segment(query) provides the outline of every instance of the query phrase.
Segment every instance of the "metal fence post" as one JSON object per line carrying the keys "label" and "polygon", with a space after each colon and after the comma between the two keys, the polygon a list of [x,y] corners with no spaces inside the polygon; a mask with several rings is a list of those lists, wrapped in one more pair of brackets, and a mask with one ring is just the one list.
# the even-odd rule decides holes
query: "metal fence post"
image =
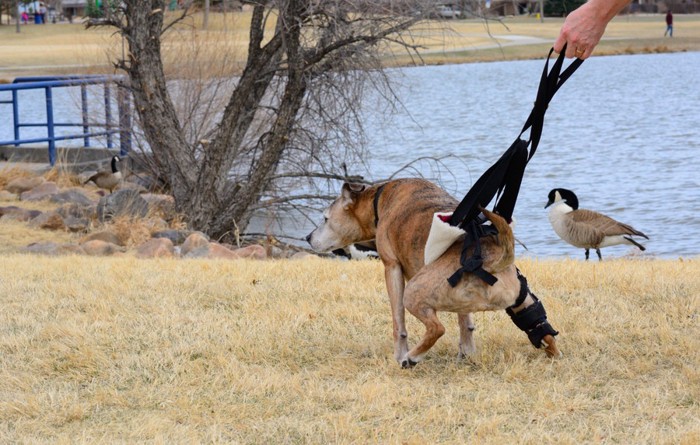
{"label": "metal fence post", "polygon": [[[19,125],[18,94],[17,90],[12,90],[12,100],[13,116],[14,138],[16,142],[20,139],[19,134],[19,130],[20,126]],[[14,146],[19,147],[19,143],[16,143]]]}
{"label": "metal fence post", "polygon": [[54,167],[56,160],[56,151],[54,129],[54,118],[53,114],[52,93],[52,87],[45,87],[46,101],[47,123],[47,128],[49,148],[49,157],[50,165]]}
{"label": "metal fence post", "polygon": [[89,133],[88,107],[87,87],[84,83],[81,87],[81,108],[83,127],[83,134],[85,134],[84,141],[84,147],[90,147],[90,139],[88,135]]}
{"label": "metal fence post", "polygon": [[104,82],[104,96],[106,128],[107,147],[111,149],[113,146],[113,140],[111,130],[112,125],[111,102],[111,95],[110,82]]}

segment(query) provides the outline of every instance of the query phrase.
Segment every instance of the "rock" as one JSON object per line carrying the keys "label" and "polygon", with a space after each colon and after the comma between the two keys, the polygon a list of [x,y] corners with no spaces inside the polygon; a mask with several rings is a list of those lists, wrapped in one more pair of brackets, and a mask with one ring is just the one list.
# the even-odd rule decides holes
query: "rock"
{"label": "rock", "polygon": [[21,250],[25,253],[39,254],[55,256],[72,254],[79,255],[84,253],[83,249],[79,246],[72,244],[59,244],[52,242],[43,242],[39,243],[33,243]]}
{"label": "rock", "polygon": [[83,206],[90,206],[95,204],[85,193],[82,189],[78,188],[70,188],[72,189],[67,189],[56,194],[50,197],[50,201],[56,203],[72,203],[77,204]]}
{"label": "rock", "polygon": [[144,189],[152,191],[157,190],[162,190],[164,187],[164,182],[159,180],[148,174],[142,174],[136,175],[131,175],[125,182],[133,183],[138,185]]}
{"label": "rock", "polygon": [[122,181],[119,186],[120,191],[121,190],[130,190],[138,192],[140,194],[146,193],[148,191],[146,188],[139,184],[131,181]]}
{"label": "rock", "polygon": [[137,258],[149,258],[172,257],[175,255],[175,251],[173,243],[167,238],[153,238],[138,247],[136,254]]}
{"label": "rock", "polygon": [[284,250],[277,246],[271,246],[270,249],[268,256],[275,259],[280,259],[285,258],[288,256],[286,252]]}
{"label": "rock", "polygon": [[96,207],[91,204],[89,206],[85,206],[77,203],[67,203],[55,210],[65,218],[72,216],[78,218],[85,218],[89,219],[92,218],[96,211]]}
{"label": "rock", "polygon": [[262,259],[266,258],[264,247],[258,245],[245,247],[241,249],[233,250],[218,243],[208,243],[195,248],[183,254],[184,258],[205,258],[212,259],[235,260],[242,258],[247,258]]}
{"label": "rock", "polygon": [[80,246],[87,255],[94,256],[109,256],[119,252],[123,252],[124,248],[112,243],[94,239],[84,243]]}
{"label": "rock", "polygon": [[156,232],[160,232],[169,229],[169,224],[165,220],[159,217],[153,215],[149,209],[148,222],[148,226],[151,232],[151,233]]}
{"label": "rock", "polygon": [[266,249],[263,246],[255,244],[256,245],[251,245],[232,251],[240,258],[262,259],[266,259],[267,257]]}
{"label": "rock", "polygon": [[29,210],[14,206],[8,206],[6,207],[0,207],[0,218],[4,218],[8,220],[22,221],[24,222],[29,221],[39,216],[42,212],[35,210]]}
{"label": "rock", "polygon": [[193,249],[189,250],[185,253],[182,248],[181,246],[181,256],[185,258],[207,258],[209,254],[209,244],[203,245]]}
{"label": "rock", "polygon": [[300,260],[307,259],[311,257],[318,257],[315,255],[307,252],[301,251],[294,254],[290,257],[290,259],[295,260]]}
{"label": "rock", "polygon": [[220,244],[216,243],[209,243],[209,252],[207,258],[214,259],[236,259],[241,258],[237,253]]}
{"label": "rock", "polygon": [[189,252],[190,252],[203,246],[207,246],[209,243],[207,236],[200,232],[194,232],[188,236],[184,242],[181,247],[181,256],[187,256]]}
{"label": "rock", "polygon": [[78,218],[71,216],[67,216],[69,217],[64,217],[64,223],[68,231],[75,233],[80,232],[86,232],[90,225],[90,220],[85,218]]}
{"label": "rock", "polygon": [[104,222],[119,216],[128,216],[144,218],[148,212],[148,204],[135,190],[119,190],[111,194],[101,198],[97,206],[97,214],[99,222]]}
{"label": "rock", "polygon": [[198,247],[187,252],[183,257],[190,258],[224,259],[237,259],[241,258],[237,253],[217,243],[212,242]]}
{"label": "rock", "polygon": [[20,194],[20,199],[23,201],[39,201],[48,199],[59,192],[58,186],[53,182],[45,182],[27,191]]}
{"label": "rock", "polygon": [[9,182],[5,188],[9,192],[16,194],[20,194],[24,192],[28,191],[44,183],[44,178],[39,176],[33,177],[25,177],[17,178]]}
{"label": "rock", "polygon": [[148,202],[150,211],[159,214],[166,220],[170,220],[174,219],[176,215],[174,198],[170,195],[160,194],[145,193],[140,196]]}
{"label": "rock", "polygon": [[80,240],[80,244],[82,244],[90,241],[97,240],[117,245],[118,246],[124,246],[124,244],[117,235],[113,232],[109,230],[103,230],[105,231],[95,232],[90,234],[84,237]]}
{"label": "rock", "polygon": [[1,191],[0,192],[0,201],[15,201],[18,199],[18,195],[15,193],[13,193],[3,190]]}
{"label": "rock", "polygon": [[193,232],[184,230],[163,230],[152,233],[152,238],[168,238],[175,245],[179,245],[184,243],[187,238]]}
{"label": "rock", "polygon": [[29,225],[32,227],[44,229],[49,230],[67,230],[62,216],[54,211],[48,211],[50,212],[45,212],[32,219]]}

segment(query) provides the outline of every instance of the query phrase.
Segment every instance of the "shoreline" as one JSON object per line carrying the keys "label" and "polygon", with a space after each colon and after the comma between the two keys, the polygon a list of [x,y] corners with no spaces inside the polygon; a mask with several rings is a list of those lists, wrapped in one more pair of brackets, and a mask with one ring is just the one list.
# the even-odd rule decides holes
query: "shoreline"
{"label": "shoreline", "polygon": [[[411,32],[412,43],[418,48],[416,53],[408,54],[395,47],[385,57],[385,67],[396,67],[539,59],[545,57],[554,41],[563,22],[563,18],[546,18],[543,23],[531,16],[521,16],[484,20],[470,19],[420,23]],[[20,34],[15,33],[14,26],[0,26],[0,51],[4,53],[3,65],[0,69],[0,82],[10,82],[16,77],[75,74],[112,74],[116,72],[111,61],[121,50],[121,41],[108,29],[86,30],[82,24],[59,23],[48,25],[24,25]],[[700,51],[700,14],[677,15],[673,38],[663,37],[665,26],[662,14],[646,15],[621,15],[611,21],[604,36],[592,56],[686,52]],[[167,75],[186,75],[189,52],[197,53],[196,63],[212,63],[213,69],[221,55],[218,51],[209,52],[208,48],[224,44],[229,60],[222,74],[234,75],[242,69],[247,45],[247,13],[238,13],[225,16],[213,14],[209,30],[205,31],[198,25],[202,15],[195,14],[192,19],[192,42],[182,43],[182,33],[178,39],[164,40],[164,56]]]}

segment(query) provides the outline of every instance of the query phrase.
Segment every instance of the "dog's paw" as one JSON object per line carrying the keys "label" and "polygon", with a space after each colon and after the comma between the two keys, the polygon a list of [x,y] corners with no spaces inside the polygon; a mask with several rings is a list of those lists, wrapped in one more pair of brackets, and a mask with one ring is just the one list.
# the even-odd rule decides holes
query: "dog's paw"
{"label": "dog's paw", "polygon": [[403,359],[400,364],[403,369],[409,369],[414,367],[419,362],[416,362],[407,357]]}
{"label": "dog's paw", "polygon": [[548,357],[553,358],[559,358],[563,356],[561,352],[557,347],[555,338],[551,335],[545,335],[541,341],[543,347]]}
{"label": "dog's paw", "polygon": [[470,344],[460,345],[458,354],[457,358],[461,360],[465,359],[468,359],[475,356],[476,354],[476,346],[472,343]]}

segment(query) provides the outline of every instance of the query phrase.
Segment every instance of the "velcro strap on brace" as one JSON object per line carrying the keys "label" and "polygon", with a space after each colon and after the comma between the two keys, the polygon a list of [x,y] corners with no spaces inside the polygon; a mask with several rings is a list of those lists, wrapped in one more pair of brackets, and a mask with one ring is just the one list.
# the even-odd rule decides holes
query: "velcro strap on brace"
{"label": "velcro strap on brace", "polygon": [[558,332],[551,326],[547,320],[545,308],[538,299],[534,304],[523,310],[517,313],[507,310],[507,311],[515,325],[525,332],[533,345],[537,348],[541,348],[543,338],[547,335],[557,336]]}
{"label": "velcro strap on brace", "polygon": [[[518,272],[518,277],[521,283],[521,289],[519,298],[515,305],[506,309],[506,311],[515,325],[527,334],[529,339],[534,346],[539,349],[542,345],[543,338],[547,335],[555,336],[559,334],[548,322],[545,308],[539,299],[529,291],[525,277]],[[517,313],[513,312],[513,308],[521,305],[524,300],[523,295],[529,294],[533,297],[535,303]]]}

